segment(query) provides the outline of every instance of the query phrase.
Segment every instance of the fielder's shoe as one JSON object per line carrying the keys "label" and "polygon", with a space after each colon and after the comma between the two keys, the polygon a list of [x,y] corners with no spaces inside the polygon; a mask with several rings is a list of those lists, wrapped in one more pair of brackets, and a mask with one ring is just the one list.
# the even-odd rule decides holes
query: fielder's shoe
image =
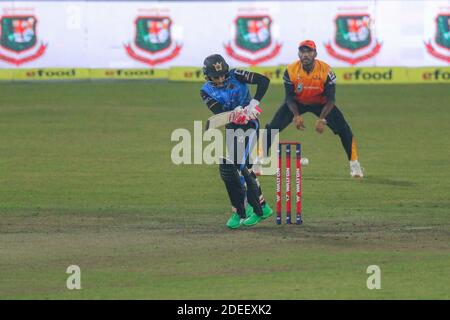
{"label": "fielder's shoe", "polygon": [[251,226],[255,225],[261,221],[263,219],[262,216],[258,216],[257,214],[253,213],[250,217],[244,220],[242,224],[245,226]]}
{"label": "fielder's shoe", "polygon": [[359,178],[363,178],[364,174],[363,169],[357,159],[356,161],[350,161],[350,173],[351,177]]}
{"label": "fielder's shoe", "polygon": [[262,206],[263,216],[262,214],[262,219],[266,219],[273,215],[273,209],[269,206],[267,202]]}
{"label": "fielder's shoe", "polygon": [[232,215],[227,222],[226,225],[228,227],[231,229],[235,229],[239,228],[242,224],[244,220],[244,219],[241,218],[237,213],[233,213]]}

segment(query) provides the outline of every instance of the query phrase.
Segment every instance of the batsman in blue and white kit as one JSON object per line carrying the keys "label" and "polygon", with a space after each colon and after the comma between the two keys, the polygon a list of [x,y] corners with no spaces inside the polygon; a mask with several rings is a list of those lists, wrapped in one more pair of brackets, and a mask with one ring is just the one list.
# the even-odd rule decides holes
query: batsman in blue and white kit
{"label": "batsman in blue and white kit", "polygon": [[[243,70],[231,69],[221,55],[215,54],[209,56],[204,60],[203,71],[206,81],[200,91],[201,97],[209,109],[215,114],[232,111],[232,122],[226,125],[227,137],[226,141],[229,155],[228,159],[221,159],[219,166],[220,174],[229,196],[232,206],[232,215],[226,224],[230,228],[235,229],[243,226],[252,226],[272,215],[273,211],[263,197],[260,185],[252,169],[251,152],[257,141],[257,134],[259,127],[258,117],[261,111],[259,105],[268,88],[270,80],[263,75]],[[254,98],[250,95],[248,84],[256,84],[257,86]]]}

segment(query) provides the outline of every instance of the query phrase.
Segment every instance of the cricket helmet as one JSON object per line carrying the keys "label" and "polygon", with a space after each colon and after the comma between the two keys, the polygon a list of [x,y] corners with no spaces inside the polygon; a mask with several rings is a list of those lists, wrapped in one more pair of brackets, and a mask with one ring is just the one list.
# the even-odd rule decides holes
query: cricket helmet
{"label": "cricket helmet", "polygon": [[213,54],[205,58],[203,65],[203,72],[206,77],[209,78],[224,76],[227,76],[229,71],[229,67],[225,60],[221,55],[217,54]]}

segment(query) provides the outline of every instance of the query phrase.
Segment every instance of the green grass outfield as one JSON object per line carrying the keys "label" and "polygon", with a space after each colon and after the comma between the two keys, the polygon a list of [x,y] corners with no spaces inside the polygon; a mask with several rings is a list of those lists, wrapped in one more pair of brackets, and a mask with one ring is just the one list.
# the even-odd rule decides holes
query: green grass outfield
{"label": "green grass outfield", "polygon": [[[450,299],[450,90],[448,85],[338,86],[337,100],[357,139],[361,161],[367,175],[362,181],[350,179],[348,164],[339,139],[328,130],[321,136],[314,132],[315,116],[305,115],[307,131],[299,132],[292,126],[282,133],[282,139],[302,139],[304,154],[311,162],[304,170],[304,226],[276,226],[273,218],[248,229],[228,230],[224,225],[230,214],[230,206],[216,165],[172,165],[170,155],[175,142],[169,140],[175,128],[193,129],[193,120],[205,120],[210,114],[199,98],[199,84],[156,82],[72,83],[0,84],[0,299]],[[266,123],[278,107],[283,95],[283,87],[272,85],[266,95],[262,123]],[[66,269],[70,264],[81,267],[81,290],[68,290]],[[381,290],[369,290],[366,286],[368,265],[378,265],[381,269]],[[266,197],[274,205],[275,177],[263,176],[261,181]]]}

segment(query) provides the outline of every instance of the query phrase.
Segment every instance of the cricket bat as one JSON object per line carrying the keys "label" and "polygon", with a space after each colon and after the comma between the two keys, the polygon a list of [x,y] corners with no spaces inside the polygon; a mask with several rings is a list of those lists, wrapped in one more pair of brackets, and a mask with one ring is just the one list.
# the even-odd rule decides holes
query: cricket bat
{"label": "cricket bat", "polygon": [[219,128],[231,122],[232,111],[227,111],[229,112],[225,112],[214,115],[209,118],[206,123],[205,131],[212,129]]}

